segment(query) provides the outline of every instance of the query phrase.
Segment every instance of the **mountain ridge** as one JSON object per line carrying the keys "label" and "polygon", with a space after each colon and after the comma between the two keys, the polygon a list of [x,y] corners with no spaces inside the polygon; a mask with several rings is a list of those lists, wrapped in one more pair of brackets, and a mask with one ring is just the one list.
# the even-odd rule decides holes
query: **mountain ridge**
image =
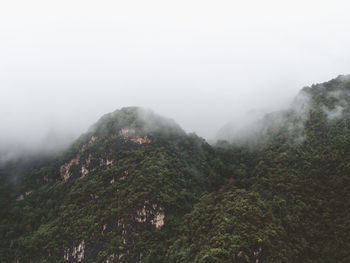
{"label": "mountain ridge", "polygon": [[[350,91],[350,76],[341,76],[328,82],[303,88],[293,107],[283,112],[264,116],[255,138],[247,140],[242,143],[218,141],[216,145],[210,145],[203,139],[194,134],[188,134],[173,121],[138,107],[127,107],[102,116],[86,133],[81,136],[61,155],[21,166],[21,162],[10,164],[0,169],[0,209],[5,212],[0,216],[0,260],[6,262],[214,262],[349,262],[350,207],[347,202],[350,191],[350,152],[347,146],[350,141]],[[17,182],[10,181],[14,172],[18,174]]]}

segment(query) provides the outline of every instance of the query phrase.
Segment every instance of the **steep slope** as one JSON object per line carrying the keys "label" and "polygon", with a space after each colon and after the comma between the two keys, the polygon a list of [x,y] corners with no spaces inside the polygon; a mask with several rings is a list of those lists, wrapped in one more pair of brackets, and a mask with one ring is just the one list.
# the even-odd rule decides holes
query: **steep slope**
{"label": "steep slope", "polygon": [[304,88],[289,109],[267,115],[258,122],[232,137],[232,141],[220,141],[213,147],[194,134],[186,134],[175,122],[138,108],[124,108],[103,116],[87,133],[83,135],[63,154],[57,158],[40,159],[30,162],[11,163],[0,169],[1,190],[0,199],[1,212],[0,223],[0,262],[7,262],[228,262],[242,262],[350,262],[350,138],[350,77],[342,76],[328,82]]}
{"label": "steep slope", "polygon": [[54,160],[48,165],[31,170],[25,175],[18,196],[12,199],[6,215],[1,217],[1,262],[70,262],[157,262],[162,262],[170,237],[176,236],[184,214],[190,212],[193,205],[204,191],[211,190],[217,177],[212,168],[215,159],[214,152],[209,145],[195,135],[188,135],[172,121],[162,118],[150,112],[136,108],[126,108],[104,116],[59,159]]}
{"label": "steep slope", "polygon": [[[191,213],[187,215],[182,237],[175,242],[168,253],[170,262],[350,262],[350,238],[350,177],[350,78],[341,76],[331,81],[303,89],[302,96],[308,98],[304,104],[302,113],[294,108],[265,117],[262,133],[254,134],[253,140],[234,142],[230,144],[223,142],[218,142],[217,153],[227,168],[225,174],[231,174],[231,181],[219,190],[204,196]],[[278,126],[273,116],[283,116],[278,121]]]}

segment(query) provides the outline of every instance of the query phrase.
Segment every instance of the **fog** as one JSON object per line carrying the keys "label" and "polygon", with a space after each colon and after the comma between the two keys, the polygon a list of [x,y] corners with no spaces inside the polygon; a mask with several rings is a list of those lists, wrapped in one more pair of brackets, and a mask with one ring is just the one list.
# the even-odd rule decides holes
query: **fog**
{"label": "fog", "polygon": [[[348,13],[350,5],[347,1],[204,1],[35,1],[15,1],[0,2],[0,152],[5,152],[8,160],[13,157],[7,149],[48,150],[61,149],[70,141],[86,130],[104,114],[126,106],[141,106],[173,119],[189,132],[194,132],[208,139],[214,138],[218,130],[227,123],[244,121],[247,114],[273,111],[286,107],[294,98],[302,87],[326,81],[339,75],[349,73],[350,63],[350,17]],[[330,112],[331,117],[337,116],[338,112]]]}

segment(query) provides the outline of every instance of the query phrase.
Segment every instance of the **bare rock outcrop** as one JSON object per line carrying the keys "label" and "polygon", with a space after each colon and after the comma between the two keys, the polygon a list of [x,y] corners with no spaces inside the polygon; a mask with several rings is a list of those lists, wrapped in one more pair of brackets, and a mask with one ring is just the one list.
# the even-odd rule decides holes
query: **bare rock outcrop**
{"label": "bare rock outcrop", "polygon": [[140,210],[139,208],[136,212],[135,220],[140,223],[149,222],[153,225],[158,229],[159,229],[164,225],[164,221],[165,217],[164,209],[156,204],[151,204],[147,201],[146,200],[144,205]]}
{"label": "bare rock outcrop", "polygon": [[79,154],[78,156],[70,161],[71,162],[66,163],[60,167],[60,174],[62,178],[65,182],[70,178],[72,174],[70,170],[73,165],[78,165],[79,163]]}
{"label": "bare rock outcrop", "polygon": [[66,248],[64,251],[64,259],[65,261],[69,261],[72,259],[77,262],[81,262],[84,258],[85,252],[85,242],[83,239],[77,246],[70,249],[71,248]]}

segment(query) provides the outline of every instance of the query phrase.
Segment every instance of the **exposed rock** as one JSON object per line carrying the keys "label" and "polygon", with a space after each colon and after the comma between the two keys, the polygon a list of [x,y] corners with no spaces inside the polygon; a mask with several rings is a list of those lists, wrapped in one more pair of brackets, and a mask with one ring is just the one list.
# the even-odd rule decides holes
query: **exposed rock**
{"label": "exposed rock", "polygon": [[89,172],[87,168],[83,165],[82,164],[81,171],[82,176],[79,178],[84,178]]}
{"label": "exposed rock", "polygon": [[125,139],[131,138],[130,137],[135,135],[136,132],[135,129],[131,128],[124,128],[120,131],[120,135]]}
{"label": "exposed rock", "polygon": [[162,207],[158,208],[158,204],[154,204],[150,205],[148,201],[145,201],[143,208],[137,210],[136,213],[135,220],[140,223],[149,222],[153,225],[158,229],[159,229],[164,225],[164,221],[165,215]]}
{"label": "exposed rock", "polygon": [[67,247],[64,251],[64,260],[66,261],[70,260],[69,259],[70,254],[69,253],[70,249],[68,248]]}
{"label": "exposed rock", "polygon": [[73,248],[72,257],[78,260],[77,261],[77,262],[81,262],[84,258],[85,250],[85,244],[84,239],[78,246]]}
{"label": "exposed rock", "polygon": [[114,255],[116,254],[112,254],[108,256],[106,260],[106,263],[112,263],[114,260],[116,256]]}
{"label": "exposed rock", "polygon": [[127,243],[126,238],[127,232],[125,226],[125,224],[122,224],[122,241],[125,246]]}
{"label": "exposed rock", "polygon": [[127,176],[129,173],[128,169],[127,171],[126,169],[123,173],[124,175],[119,178],[119,181],[125,181],[127,177]]}
{"label": "exposed rock", "polygon": [[89,166],[91,162],[91,158],[92,156],[93,155],[89,154],[88,159],[86,161],[86,165]]}
{"label": "exposed rock", "polygon": [[[67,248],[65,248],[64,253],[64,260],[66,261],[70,261],[71,256],[76,262],[80,262],[84,259],[85,251],[85,242],[83,239],[78,245],[78,246],[71,248],[73,249]],[[72,253],[69,252],[72,251]]]}
{"label": "exposed rock", "polygon": [[16,197],[16,201],[20,201],[24,200],[24,198],[30,195],[33,191],[34,190],[28,190],[30,191],[26,191],[25,194],[22,194]]}
{"label": "exposed rock", "polygon": [[74,165],[78,165],[79,163],[79,154],[77,157],[73,159],[68,163],[65,164],[60,167],[60,174],[63,179],[65,182],[70,178],[72,174],[71,175],[70,168]]}
{"label": "exposed rock", "polygon": [[97,136],[92,136],[90,139],[89,143],[88,141],[88,146],[92,145],[98,138]]}
{"label": "exposed rock", "polygon": [[84,152],[86,149],[86,147],[91,146],[98,138],[98,137],[93,135],[90,139],[88,143],[83,145],[80,150],[82,152]]}
{"label": "exposed rock", "polygon": [[106,263],[110,263],[117,262],[114,260],[118,259],[117,263],[118,262],[120,262],[120,260],[126,255],[123,253],[118,254],[120,255],[116,254],[112,254],[107,257],[106,262]]}
{"label": "exposed rock", "polygon": [[122,176],[122,178],[121,176],[119,180],[121,181],[125,181],[126,180],[126,176]]}
{"label": "exposed rock", "polygon": [[122,253],[118,255],[118,260],[121,260],[123,256],[124,258],[125,254],[123,253]]}
{"label": "exposed rock", "polygon": [[22,194],[16,197],[16,201],[20,201],[24,200],[24,195]]}
{"label": "exposed rock", "polygon": [[96,194],[90,194],[91,199],[94,200],[98,199],[100,197]]}
{"label": "exposed rock", "polygon": [[153,221],[152,219],[151,222],[157,229],[159,229],[164,225],[164,221],[165,215],[163,211],[163,208],[160,207],[158,213],[157,211],[154,215]]}
{"label": "exposed rock", "polygon": [[136,137],[129,139],[132,141],[141,145],[142,144],[148,144],[152,142],[147,136],[143,137]]}
{"label": "exposed rock", "polygon": [[114,162],[113,160],[109,160],[107,157],[107,159],[101,158],[100,161],[100,166],[111,166],[115,163]]}
{"label": "exposed rock", "polygon": [[120,135],[126,140],[129,140],[133,142],[141,145],[147,143],[145,144],[151,143],[151,140],[146,136],[143,137],[135,136],[136,132],[135,129],[131,128],[125,128],[120,131]]}

